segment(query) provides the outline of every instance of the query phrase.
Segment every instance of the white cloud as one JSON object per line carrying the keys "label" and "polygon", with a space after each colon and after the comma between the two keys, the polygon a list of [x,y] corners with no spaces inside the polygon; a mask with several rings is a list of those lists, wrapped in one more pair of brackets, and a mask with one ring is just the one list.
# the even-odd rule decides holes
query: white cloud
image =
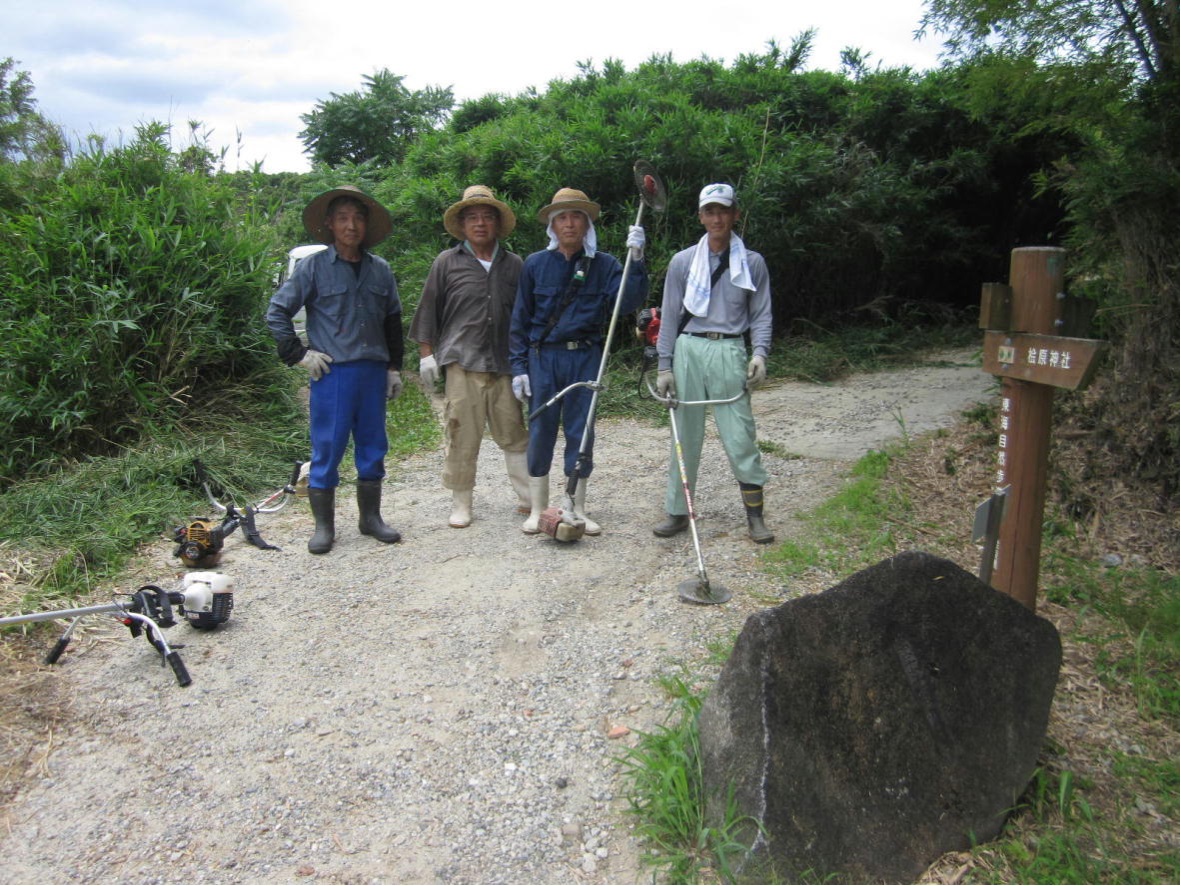
{"label": "white cloud", "polygon": [[215,147],[228,146],[227,167],[241,169],[261,160],[266,171],[307,170],[299,136],[301,116],[332,95],[361,89],[363,77],[384,68],[404,76],[408,89],[450,85],[459,100],[496,92],[511,95],[578,75],[577,62],[617,59],[630,69],[654,55],[670,54],[679,63],[704,56],[732,63],[739,55],[761,53],[772,38],[785,50],[804,29],[817,28],[809,67],[838,70],[840,49],[851,45],[870,55],[870,63],[923,69],[936,64],[938,43],[911,39],[923,11],[923,0],[829,0],[825,4],[773,3],[719,9],[718,3],[686,0],[671,10],[628,0],[606,0],[564,8],[533,0],[504,5],[469,1],[411,5],[363,0],[349,3],[207,0],[191,6],[156,0],[56,0],[6,17],[6,40],[0,56],[11,55],[32,77],[40,110],[81,140],[93,131],[117,141],[148,120],[173,124],[173,140],[186,144],[189,120],[202,121]]}

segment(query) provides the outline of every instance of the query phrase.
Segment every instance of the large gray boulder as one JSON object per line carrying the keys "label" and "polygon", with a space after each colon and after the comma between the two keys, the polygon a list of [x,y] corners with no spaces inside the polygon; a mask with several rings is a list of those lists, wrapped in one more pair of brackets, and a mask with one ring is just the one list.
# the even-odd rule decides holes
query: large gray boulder
{"label": "large gray boulder", "polygon": [[1044,737],[1061,659],[1061,642],[1053,625],[949,561],[921,553],[906,553],[876,564],[822,593],[800,598],[750,616],[698,719],[709,823],[721,825],[729,801],[747,821],[738,831],[746,851],[740,877],[782,883],[831,876],[853,882],[911,882],[942,853],[994,838],[1033,773]]}

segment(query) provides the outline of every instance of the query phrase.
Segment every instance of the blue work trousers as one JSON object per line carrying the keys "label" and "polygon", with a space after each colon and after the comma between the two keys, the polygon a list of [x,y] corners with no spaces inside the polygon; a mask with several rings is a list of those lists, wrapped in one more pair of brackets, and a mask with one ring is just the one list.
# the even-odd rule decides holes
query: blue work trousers
{"label": "blue work trousers", "polygon": [[385,476],[384,459],[389,447],[386,429],[386,388],[387,364],[375,361],[332,363],[329,371],[319,379],[310,382],[310,436],[312,453],[308,484],[312,488],[336,488],[339,484],[338,467],[346,451],[351,435],[354,448],[354,459],[358,480],[380,480]]}
{"label": "blue work trousers", "polygon": [[[549,476],[560,423],[565,435],[564,472],[568,478],[574,472],[587,423],[593,393],[589,387],[577,387],[568,392],[559,400],[539,413],[530,421],[527,460],[529,474],[534,477]],[[529,375],[532,394],[531,413],[571,383],[596,380],[602,356],[601,345],[591,345],[568,351],[562,346],[544,346],[531,348],[529,354]],[[589,477],[593,469],[593,426],[586,442],[586,452],[578,477]]]}

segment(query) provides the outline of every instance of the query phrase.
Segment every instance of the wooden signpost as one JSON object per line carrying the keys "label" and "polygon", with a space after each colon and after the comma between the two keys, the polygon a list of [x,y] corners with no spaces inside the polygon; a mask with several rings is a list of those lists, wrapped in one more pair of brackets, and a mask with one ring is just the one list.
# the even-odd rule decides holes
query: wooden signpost
{"label": "wooden signpost", "polygon": [[978,525],[984,526],[986,562],[982,561],[980,578],[1034,610],[1036,605],[1053,395],[1055,388],[1078,390],[1090,383],[1105,342],[1080,337],[1089,321],[1084,303],[1063,293],[1065,249],[1049,247],[1025,247],[1012,250],[1009,284],[986,283],[982,290],[980,328],[985,329],[983,371],[1002,377],[1000,420],[994,492],[977,516]]}

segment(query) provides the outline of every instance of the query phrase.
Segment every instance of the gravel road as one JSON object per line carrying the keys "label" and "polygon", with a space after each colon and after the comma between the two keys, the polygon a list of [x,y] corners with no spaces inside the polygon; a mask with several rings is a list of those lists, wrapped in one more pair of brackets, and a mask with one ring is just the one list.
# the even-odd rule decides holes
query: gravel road
{"label": "gravel road", "polygon": [[[473,526],[461,531],[447,527],[450,499],[438,482],[441,454],[433,452],[390,466],[383,511],[405,540],[389,547],[357,534],[352,491],[342,486],[336,549],[321,558],[305,553],[312,520],[303,501],[258,523],[263,536],[282,551],[259,551],[232,535],[218,569],[236,580],[234,617],[216,632],[172,628],[194,684],[180,689],[147,644],[106,619],[91,619],[50,678],[69,705],[64,725],[30,755],[31,764],[0,828],[0,880],[9,883],[493,883],[633,883],[652,878],[642,866],[616,758],[643,731],[662,723],[670,710],[655,679],[737,631],[749,613],[799,593],[770,580],[760,569],[761,548],[747,541],[740,496],[711,430],[696,495],[701,543],[710,580],[735,594],[727,605],[702,607],[680,602],[676,586],[698,574],[690,537],[658,540],[649,529],[662,515],[668,431],[633,421],[601,421],[587,508],[605,532],[572,545],[522,534],[500,454],[488,440],[482,450]],[[992,380],[967,350],[920,368],[855,377],[836,385],[771,384],[753,395],[761,439],[776,444],[768,455],[767,522],[781,540],[790,536],[793,517],[833,492],[848,462],[896,435],[950,425],[965,407],[993,396]],[[161,542],[128,572],[118,591],[153,583],[178,588],[179,564]]]}

